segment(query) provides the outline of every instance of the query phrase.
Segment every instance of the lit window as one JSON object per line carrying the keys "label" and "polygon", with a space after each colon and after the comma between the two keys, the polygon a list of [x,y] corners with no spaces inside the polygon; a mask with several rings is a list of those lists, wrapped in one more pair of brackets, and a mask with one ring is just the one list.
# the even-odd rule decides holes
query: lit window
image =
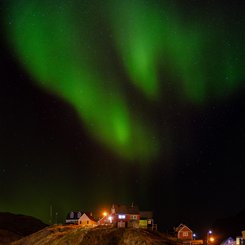
{"label": "lit window", "polygon": [[137,215],[131,215],[130,218],[132,220],[137,220]]}
{"label": "lit window", "polygon": [[183,236],[188,236],[188,232],[183,232]]}
{"label": "lit window", "polygon": [[126,216],[123,214],[119,214],[118,217],[120,219],[125,219]]}
{"label": "lit window", "polygon": [[74,217],[74,212],[71,212],[70,214],[70,218],[73,219]]}

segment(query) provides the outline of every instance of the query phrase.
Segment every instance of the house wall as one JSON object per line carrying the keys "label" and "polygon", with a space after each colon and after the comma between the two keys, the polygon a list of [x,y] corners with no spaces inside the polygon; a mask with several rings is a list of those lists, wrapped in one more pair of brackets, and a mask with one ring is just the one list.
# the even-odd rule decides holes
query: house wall
{"label": "house wall", "polygon": [[99,224],[97,225],[102,225],[110,223],[108,222],[108,218],[106,217],[104,217],[102,218],[97,222]]}
{"label": "house wall", "polygon": [[[234,244],[239,245],[245,245],[245,238],[239,236],[237,237],[236,238],[236,243]],[[245,233],[245,232],[244,231],[244,233]]]}
{"label": "house wall", "polygon": [[66,219],[66,224],[77,224],[78,223],[78,219]]}
{"label": "house wall", "polygon": [[183,227],[178,233],[178,238],[182,240],[192,240],[193,238],[193,234],[191,230],[186,227]]}
{"label": "house wall", "polygon": [[[116,224],[117,228],[118,227],[124,228],[123,227],[127,228],[131,227],[138,228],[139,226],[140,215],[138,214],[116,214],[112,216],[114,217],[113,218],[112,223]],[[125,218],[122,218],[122,215],[125,215]]]}
{"label": "house wall", "polygon": [[[131,221],[139,221],[140,219],[140,215],[136,214],[117,214],[113,216],[114,220],[115,221],[117,222],[122,221],[126,222]],[[120,218],[120,215],[125,215],[125,218]]]}
{"label": "house wall", "polygon": [[84,214],[79,218],[78,223],[80,225],[87,226],[91,226],[96,225],[96,222],[92,220],[90,220],[86,214]]}
{"label": "house wall", "polygon": [[140,228],[147,228],[148,223],[147,220],[140,220],[139,223]]}
{"label": "house wall", "polygon": [[140,214],[121,214],[115,213],[117,214],[111,214],[111,223],[108,219],[108,217],[105,217],[100,220],[99,220],[98,224],[100,225],[107,224],[113,224],[117,226],[118,227],[139,227]]}
{"label": "house wall", "polygon": [[139,223],[139,227],[142,228],[152,228],[153,226],[153,219],[140,219]]}

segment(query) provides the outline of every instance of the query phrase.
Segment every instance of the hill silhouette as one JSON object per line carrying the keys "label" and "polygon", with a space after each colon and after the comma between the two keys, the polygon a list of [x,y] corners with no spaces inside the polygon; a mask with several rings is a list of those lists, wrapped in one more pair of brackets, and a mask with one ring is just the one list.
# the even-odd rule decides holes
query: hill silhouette
{"label": "hill silhouette", "polygon": [[45,224],[41,221],[40,220],[30,216],[14,214],[5,212],[0,212],[0,244],[8,244],[13,241],[17,240],[40,230],[47,226],[46,224]]}

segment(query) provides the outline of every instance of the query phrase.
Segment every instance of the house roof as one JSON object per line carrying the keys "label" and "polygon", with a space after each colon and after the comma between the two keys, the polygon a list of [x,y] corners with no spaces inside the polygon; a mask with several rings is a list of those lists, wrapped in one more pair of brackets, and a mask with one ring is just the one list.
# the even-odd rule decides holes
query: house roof
{"label": "house roof", "polygon": [[139,214],[140,212],[139,213],[139,208],[137,206],[131,205],[132,206],[124,205],[113,205],[112,209],[113,208],[115,209],[115,213],[130,214]]}
{"label": "house roof", "polygon": [[192,232],[192,231],[189,227],[184,224],[180,224],[176,229],[175,227],[175,231],[178,232],[185,228],[186,229],[187,229]]}
{"label": "house roof", "polygon": [[143,219],[152,219],[153,217],[153,212],[151,211],[140,211],[140,217]]}
{"label": "house roof", "polygon": [[72,211],[68,213],[66,217],[66,219],[75,220],[79,219],[80,217],[84,212],[82,211]]}
{"label": "house roof", "polygon": [[95,222],[97,222],[97,220],[95,220],[95,218],[90,214],[92,213],[86,212],[81,215],[84,215],[85,214],[89,219]]}
{"label": "house roof", "polygon": [[232,244],[236,241],[231,237],[230,237],[225,240],[221,242],[221,245],[228,244]]}
{"label": "house roof", "polygon": [[68,213],[66,217],[66,220],[77,220],[84,214],[85,214],[89,217],[88,218],[94,221],[96,220],[94,218],[91,214],[91,212],[77,211],[72,211]]}
{"label": "house roof", "polygon": [[107,220],[108,220],[108,217],[106,216],[104,216],[98,220],[98,223],[101,224]]}

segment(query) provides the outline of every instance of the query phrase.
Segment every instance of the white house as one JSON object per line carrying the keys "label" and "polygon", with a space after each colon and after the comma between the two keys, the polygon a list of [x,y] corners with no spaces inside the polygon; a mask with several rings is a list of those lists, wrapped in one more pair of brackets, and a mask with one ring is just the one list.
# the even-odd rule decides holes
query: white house
{"label": "white house", "polygon": [[78,220],[78,225],[86,226],[91,227],[93,227],[97,225],[97,223],[93,216],[92,215],[88,213],[83,213],[79,219]]}

